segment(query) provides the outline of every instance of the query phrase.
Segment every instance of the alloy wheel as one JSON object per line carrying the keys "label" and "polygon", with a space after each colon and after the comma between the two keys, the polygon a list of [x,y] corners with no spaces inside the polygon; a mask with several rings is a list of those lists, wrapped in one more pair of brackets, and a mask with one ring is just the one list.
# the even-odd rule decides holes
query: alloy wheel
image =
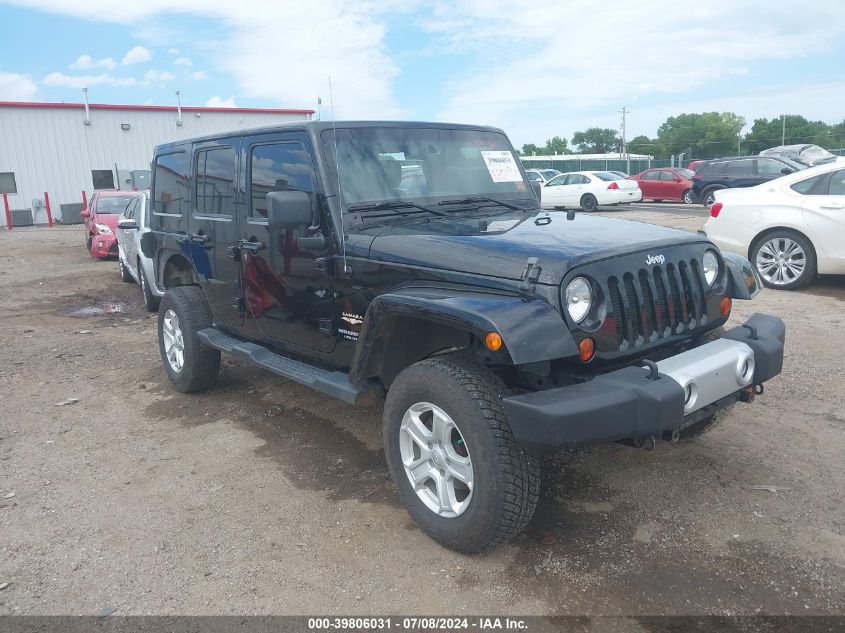
{"label": "alloy wheel", "polygon": [[468,448],[457,425],[445,411],[431,403],[421,402],[411,406],[404,415],[399,430],[399,444],[401,460],[410,483],[419,498],[429,510],[444,518],[454,518],[465,512],[471,501],[474,483],[474,472]]}
{"label": "alloy wheel", "polygon": [[174,310],[168,309],[162,321],[162,335],[164,344],[165,354],[170,365],[174,372],[180,373],[184,365],[184,341],[179,319]]}
{"label": "alloy wheel", "polygon": [[807,258],[804,250],[799,243],[787,237],[775,237],[765,242],[760,248],[757,253],[755,264],[762,277],[768,282],[776,286],[782,286],[793,283],[803,275],[807,266]]}

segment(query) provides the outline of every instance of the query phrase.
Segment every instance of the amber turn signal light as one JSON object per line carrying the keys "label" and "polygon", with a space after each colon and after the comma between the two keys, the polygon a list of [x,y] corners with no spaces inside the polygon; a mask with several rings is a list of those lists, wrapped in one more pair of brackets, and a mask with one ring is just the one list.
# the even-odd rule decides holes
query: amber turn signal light
{"label": "amber turn signal light", "polygon": [[492,351],[497,351],[501,348],[503,343],[501,335],[496,332],[490,332],[486,334],[484,341],[487,348]]}
{"label": "amber turn signal light", "polygon": [[732,307],[732,302],[730,297],[723,297],[720,302],[720,312],[722,317],[727,317],[730,315]]}
{"label": "amber turn signal light", "polygon": [[582,362],[589,362],[595,356],[595,343],[593,339],[588,337],[584,339],[578,344],[579,352],[579,357]]}

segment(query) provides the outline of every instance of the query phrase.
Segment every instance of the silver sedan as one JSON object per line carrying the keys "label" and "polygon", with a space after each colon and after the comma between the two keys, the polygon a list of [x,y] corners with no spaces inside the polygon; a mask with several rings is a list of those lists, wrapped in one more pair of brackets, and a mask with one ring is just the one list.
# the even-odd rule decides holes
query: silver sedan
{"label": "silver sedan", "polygon": [[149,194],[145,192],[135,194],[118,221],[116,235],[119,248],[118,260],[121,276],[124,282],[130,283],[135,282],[139,284],[142,292],[145,307],[150,311],[157,311],[163,292],[156,285],[152,260],[145,256],[141,250],[140,245],[143,234],[150,231],[149,224]]}

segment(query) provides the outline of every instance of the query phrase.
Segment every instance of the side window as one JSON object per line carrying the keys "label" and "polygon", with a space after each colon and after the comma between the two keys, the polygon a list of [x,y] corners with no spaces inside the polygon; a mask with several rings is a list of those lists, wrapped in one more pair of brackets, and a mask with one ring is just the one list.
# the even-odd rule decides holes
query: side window
{"label": "side window", "polygon": [[840,170],[833,173],[830,178],[828,195],[845,196],[845,170]]}
{"label": "side window", "polygon": [[740,160],[738,161],[732,161],[727,164],[727,175],[734,178],[750,178],[754,177],[754,160]]}
{"label": "side window", "polygon": [[546,186],[557,186],[565,184],[568,176],[564,174],[564,175],[557,176],[549,181]]}
{"label": "side window", "polygon": [[587,184],[593,181],[589,177],[582,175],[574,175],[571,184]]}
{"label": "side window", "polygon": [[805,179],[791,185],[791,189],[798,193],[806,195],[809,194],[824,176],[823,175],[820,175]]}
{"label": "side window", "polygon": [[303,144],[297,141],[256,145],[251,148],[249,154],[249,180],[248,184],[249,198],[249,218],[254,219],[267,219],[266,195],[272,191],[293,190],[313,192],[312,168],[308,153]]}
{"label": "side window", "polygon": [[660,180],[663,181],[674,181],[675,175],[673,172],[666,170],[660,172]]}
{"label": "side window", "polygon": [[188,177],[187,178],[188,164],[187,154],[183,151],[177,153],[160,155],[156,159],[154,166],[154,180],[152,197],[153,201],[153,213],[161,215],[181,215],[188,208],[189,200]]}
{"label": "side window", "polygon": [[654,181],[658,180],[659,178],[659,172],[657,171],[649,171],[651,172],[647,172],[643,178],[643,180]]}
{"label": "side window", "polygon": [[123,214],[125,218],[130,219],[134,219],[136,210],[139,202],[138,198],[134,198],[130,203],[127,208]]}
{"label": "side window", "polygon": [[196,174],[195,207],[197,214],[204,215],[231,216],[235,193],[234,186],[236,171],[236,155],[234,147],[223,147],[197,151]]}
{"label": "side window", "polygon": [[783,175],[782,171],[787,165],[775,160],[764,158],[757,159],[758,170],[758,174],[763,177],[778,177]]}

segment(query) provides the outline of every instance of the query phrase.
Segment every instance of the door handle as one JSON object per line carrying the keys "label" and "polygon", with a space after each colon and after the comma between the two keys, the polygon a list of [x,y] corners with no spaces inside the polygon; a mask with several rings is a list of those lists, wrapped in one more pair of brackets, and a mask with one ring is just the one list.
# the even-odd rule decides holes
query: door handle
{"label": "door handle", "polygon": [[245,250],[255,252],[257,252],[267,247],[263,242],[255,241],[239,240],[237,245],[240,250]]}
{"label": "door handle", "polygon": [[838,210],[844,208],[842,204],[832,203],[829,204],[822,204],[821,203],[820,208],[825,209],[834,209]]}

